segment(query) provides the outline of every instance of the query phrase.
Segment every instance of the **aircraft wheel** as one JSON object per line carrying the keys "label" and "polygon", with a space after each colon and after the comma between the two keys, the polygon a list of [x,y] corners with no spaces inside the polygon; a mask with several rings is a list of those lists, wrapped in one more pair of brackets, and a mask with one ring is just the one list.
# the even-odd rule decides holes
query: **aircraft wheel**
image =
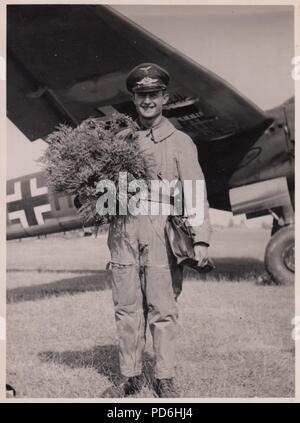
{"label": "aircraft wheel", "polygon": [[277,284],[293,284],[294,282],[295,265],[294,248],[295,240],[294,225],[284,227],[277,231],[271,238],[266,248],[265,255],[265,265],[268,272]]}

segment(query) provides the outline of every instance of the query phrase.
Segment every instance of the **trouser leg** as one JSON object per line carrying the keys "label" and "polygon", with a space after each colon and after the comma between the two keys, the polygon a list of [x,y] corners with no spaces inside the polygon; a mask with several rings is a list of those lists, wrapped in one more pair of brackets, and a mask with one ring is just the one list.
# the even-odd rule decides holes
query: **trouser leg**
{"label": "trouser leg", "polygon": [[117,331],[119,340],[119,358],[121,374],[127,377],[131,377],[141,374],[142,368],[142,356],[145,345],[145,319],[143,305],[143,297],[141,286],[139,271],[138,248],[138,242],[136,236],[136,219],[120,218],[111,223],[108,241],[108,245],[110,249],[112,262],[112,291],[115,310],[115,315]]}
{"label": "trouser leg", "polygon": [[148,309],[148,320],[150,329],[153,339],[153,347],[156,359],[155,372],[155,377],[161,379],[174,377],[175,373],[176,356],[177,310],[173,293],[170,271],[168,268],[162,268],[154,266],[148,266],[145,268],[146,290],[146,298]]}
{"label": "trouser leg", "polygon": [[170,268],[170,264],[164,230],[165,226],[165,216],[152,216],[141,219],[142,234],[140,238],[145,246],[143,250],[143,261],[145,265],[145,285],[144,289],[148,312],[148,320],[150,329],[153,339],[153,346],[156,360],[155,375],[158,379],[170,378],[175,377],[177,318],[177,308],[173,288],[172,273]]}
{"label": "trouser leg", "polygon": [[121,374],[127,377],[135,376],[141,374],[142,368],[142,356],[145,345],[145,325],[144,312],[142,304],[142,296],[138,268],[134,265],[125,265],[113,264],[112,269],[113,282],[112,286],[113,298],[115,309],[115,315],[117,330],[119,341],[119,358]]}

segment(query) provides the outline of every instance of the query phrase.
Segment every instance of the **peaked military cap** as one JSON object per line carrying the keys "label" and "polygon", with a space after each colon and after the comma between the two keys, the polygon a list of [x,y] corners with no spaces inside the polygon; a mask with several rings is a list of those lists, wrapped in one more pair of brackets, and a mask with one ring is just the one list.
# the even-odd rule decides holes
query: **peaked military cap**
{"label": "peaked military cap", "polygon": [[151,63],[142,63],[131,70],[127,77],[126,82],[127,87],[128,91],[133,92],[143,92],[161,90],[166,88],[168,84],[170,79],[169,74],[166,70],[159,66],[155,64]]}

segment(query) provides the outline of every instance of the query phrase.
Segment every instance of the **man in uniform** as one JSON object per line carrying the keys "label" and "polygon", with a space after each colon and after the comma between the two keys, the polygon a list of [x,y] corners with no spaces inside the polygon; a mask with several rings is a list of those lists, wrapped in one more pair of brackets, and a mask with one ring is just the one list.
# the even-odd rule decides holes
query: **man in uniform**
{"label": "man in uniform", "polygon": [[[168,244],[165,234],[165,225],[167,216],[161,215],[116,216],[110,224],[108,243],[111,254],[113,284],[112,288],[117,330],[119,338],[119,357],[121,374],[125,377],[125,382],[117,387],[109,388],[102,396],[107,397],[120,397],[137,393],[143,385],[142,370],[142,356],[145,344],[146,325],[148,321],[152,336],[155,361],[156,392],[161,397],[180,397],[174,385],[175,367],[175,351],[177,312],[176,300],[181,291],[183,276],[183,266],[178,266]],[[190,137],[175,128],[171,122],[162,115],[163,107],[168,101],[167,87],[169,82],[169,73],[156,64],[143,63],[132,70],[128,75],[126,83],[138,114],[138,141],[142,150],[154,158],[154,163],[151,167],[151,179],[162,179],[171,181],[179,177],[178,164],[182,180],[205,180],[197,159],[197,149]],[[206,190],[204,190],[204,218],[203,225],[192,227],[195,256],[200,266],[207,259],[210,236],[210,228]]]}

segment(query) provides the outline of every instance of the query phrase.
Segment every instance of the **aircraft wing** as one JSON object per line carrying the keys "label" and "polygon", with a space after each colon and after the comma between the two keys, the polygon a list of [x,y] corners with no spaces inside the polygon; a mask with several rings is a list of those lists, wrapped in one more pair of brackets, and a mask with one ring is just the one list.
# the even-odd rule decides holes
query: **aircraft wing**
{"label": "aircraft wing", "polygon": [[31,141],[46,137],[61,121],[75,126],[90,115],[108,120],[114,111],[135,115],[135,111],[125,85],[126,73],[136,65],[143,62],[154,62],[168,69],[171,77],[170,90],[170,100],[164,112],[177,127],[190,135],[198,147],[199,160],[206,177],[209,200],[212,207],[229,209],[227,182],[249,147],[271,122],[265,113],[216,75],[193,61],[109,7],[77,5],[7,5],[7,116]]}

